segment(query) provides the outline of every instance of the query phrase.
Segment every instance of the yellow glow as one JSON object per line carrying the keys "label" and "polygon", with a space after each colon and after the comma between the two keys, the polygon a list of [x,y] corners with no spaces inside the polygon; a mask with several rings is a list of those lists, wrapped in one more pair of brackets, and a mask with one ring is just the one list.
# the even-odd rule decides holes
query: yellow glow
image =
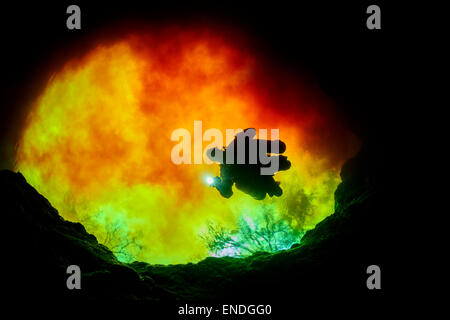
{"label": "yellow glow", "polygon": [[[210,33],[201,34],[177,32],[163,39],[152,35],[132,36],[109,46],[98,46],[82,59],[70,62],[53,76],[31,110],[17,153],[17,168],[59,211],[64,218],[81,222],[101,241],[106,238],[111,226],[120,226],[117,236],[136,240],[142,248],[127,247],[128,253],[138,260],[154,263],[182,263],[200,260],[209,254],[199,235],[209,219],[233,228],[239,215],[256,216],[264,205],[272,205],[277,214],[284,216],[297,228],[310,228],[333,212],[333,193],[339,181],[339,165],[357,150],[350,141],[354,138],[346,132],[340,135],[343,151],[337,156],[327,149],[337,142],[320,134],[331,121],[314,108],[318,101],[302,101],[302,94],[286,101],[284,92],[279,92],[280,104],[289,101],[289,111],[282,113],[284,105],[268,105],[269,99],[261,99],[271,90],[266,82],[259,84],[258,74],[265,73],[257,59]],[[292,163],[291,170],[278,173],[276,179],[282,182],[283,197],[257,201],[235,189],[231,199],[223,199],[216,190],[205,184],[205,176],[213,177],[219,174],[218,164],[176,165],[171,162],[171,149],[176,143],[169,139],[176,128],[185,128],[193,134],[194,120],[203,120],[203,129],[216,128],[224,132],[228,128],[280,128],[280,138],[287,143],[287,155]],[[294,86],[289,91],[301,90]],[[320,148],[310,147],[320,143]]]}

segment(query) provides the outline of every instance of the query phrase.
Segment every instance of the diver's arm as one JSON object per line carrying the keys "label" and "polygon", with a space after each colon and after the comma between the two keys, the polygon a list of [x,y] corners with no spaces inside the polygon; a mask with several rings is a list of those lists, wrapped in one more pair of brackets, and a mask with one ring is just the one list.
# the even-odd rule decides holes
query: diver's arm
{"label": "diver's arm", "polygon": [[233,194],[232,188],[233,182],[229,179],[223,179],[223,181],[220,177],[216,176],[216,177],[212,179],[214,180],[211,186],[216,188],[222,196],[226,198],[230,198]]}

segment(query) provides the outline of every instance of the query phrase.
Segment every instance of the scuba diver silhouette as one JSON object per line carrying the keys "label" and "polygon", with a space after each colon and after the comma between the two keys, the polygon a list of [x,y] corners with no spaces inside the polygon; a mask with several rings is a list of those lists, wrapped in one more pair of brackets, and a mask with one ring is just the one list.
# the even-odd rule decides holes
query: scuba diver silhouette
{"label": "scuba diver silhouette", "polygon": [[265,198],[267,193],[270,197],[275,196],[282,196],[282,190],[279,182],[274,180],[274,175],[277,171],[288,170],[291,165],[286,156],[280,155],[268,155],[271,154],[280,154],[285,152],[286,148],[285,143],[279,140],[271,141],[255,139],[256,131],[254,128],[248,128],[241,132],[236,134],[233,140],[227,147],[222,150],[218,148],[214,148],[208,149],[206,154],[210,160],[220,163],[220,177],[214,177],[210,186],[216,188],[224,198],[229,198],[233,195],[232,187],[234,183],[236,188],[250,195],[257,200],[261,200]]}

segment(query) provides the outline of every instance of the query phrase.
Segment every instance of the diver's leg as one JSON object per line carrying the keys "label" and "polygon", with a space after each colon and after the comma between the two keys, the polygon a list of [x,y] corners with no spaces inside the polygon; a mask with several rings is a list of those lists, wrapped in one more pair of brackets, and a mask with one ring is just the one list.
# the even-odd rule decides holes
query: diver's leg
{"label": "diver's leg", "polygon": [[264,184],[254,181],[253,182],[247,181],[242,181],[240,180],[235,182],[237,183],[235,184],[236,188],[252,196],[254,199],[259,200],[263,200],[266,196],[266,190]]}
{"label": "diver's leg", "polygon": [[266,192],[264,192],[259,190],[257,191],[256,191],[251,194],[254,199],[257,200],[263,200],[266,196]]}
{"label": "diver's leg", "polygon": [[278,155],[279,161],[279,171],[282,171],[287,170],[291,167],[291,163],[288,159],[287,161],[287,157],[285,156],[280,155],[279,157]]}
{"label": "diver's leg", "polygon": [[280,196],[281,196],[283,192],[280,186],[280,182],[274,180],[273,175],[268,183],[268,191],[267,191],[270,197],[275,196],[279,197]]}

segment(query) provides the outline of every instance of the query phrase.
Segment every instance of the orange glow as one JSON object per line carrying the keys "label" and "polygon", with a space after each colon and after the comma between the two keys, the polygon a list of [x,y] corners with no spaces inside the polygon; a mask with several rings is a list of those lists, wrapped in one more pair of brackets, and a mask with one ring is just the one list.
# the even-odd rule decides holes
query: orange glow
{"label": "orange glow", "polygon": [[[354,138],[329,113],[330,102],[318,92],[309,88],[299,80],[269,68],[255,55],[209,31],[195,30],[188,31],[170,30],[172,32],[135,34],[107,46],[100,45],[80,60],[70,61],[50,79],[44,91],[32,108],[16,156],[17,168],[59,211],[66,219],[82,222],[100,240],[105,239],[109,226],[120,226],[117,236],[135,240],[141,248],[126,248],[135,259],[155,263],[182,263],[200,260],[209,254],[198,236],[209,219],[233,228],[240,214],[256,215],[263,205],[272,205],[277,214],[284,216],[297,228],[310,228],[333,212],[333,193],[338,183],[340,165],[358,149]],[[287,145],[286,154],[293,165],[289,171],[278,173],[276,179],[282,182],[283,197],[257,201],[237,190],[230,199],[223,199],[218,192],[204,184],[205,175],[216,176],[219,172],[218,164],[176,165],[171,162],[171,150],[176,143],[170,140],[172,131],[184,127],[193,134],[194,120],[203,120],[203,132],[210,128],[217,128],[225,134],[225,130],[250,127],[266,129],[279,128],[281,138]],[[304,214],[300,194],[306,195],[309,202],[307,220],[299,219]],[[204,149],[210,142],[203,142]]]}

